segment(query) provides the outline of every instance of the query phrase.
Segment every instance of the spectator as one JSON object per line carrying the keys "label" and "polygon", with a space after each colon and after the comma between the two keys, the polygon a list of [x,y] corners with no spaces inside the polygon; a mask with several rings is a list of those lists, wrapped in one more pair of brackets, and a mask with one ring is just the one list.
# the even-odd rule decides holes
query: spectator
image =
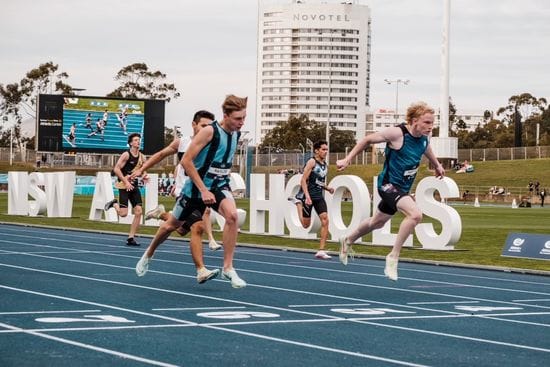
{"label": "spectator", "polygon": [[541,207],[545,206],[544,205],[544,203],[546,192],[547,191],[543,188],[542,188],[539,193],[541,201]]}

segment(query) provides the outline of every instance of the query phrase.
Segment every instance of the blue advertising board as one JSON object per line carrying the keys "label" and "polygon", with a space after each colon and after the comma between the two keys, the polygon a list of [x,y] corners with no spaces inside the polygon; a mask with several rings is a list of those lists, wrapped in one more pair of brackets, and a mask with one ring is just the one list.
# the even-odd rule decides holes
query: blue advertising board
{"label": "blue advertising board", "polygon": [[503,249],[502,256],[511,257],[528,258],[537,259],[550,260],[550,235],[533,234],[523,233],[510,233],[507,238]]}

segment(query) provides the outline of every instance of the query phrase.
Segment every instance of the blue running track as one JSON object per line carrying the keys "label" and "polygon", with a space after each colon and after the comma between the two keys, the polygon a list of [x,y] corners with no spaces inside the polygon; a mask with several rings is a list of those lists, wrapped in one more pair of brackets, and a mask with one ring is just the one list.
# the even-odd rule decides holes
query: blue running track
{"label": "blue running track", "polygon": [[[136,277],[134,268],[149,239],[140,237],[141,248],[127,247],[123,235],[0,224],[0,366],[260,366],[264,367],[295,366],[509,366],[550,366],[550,277],[524,274],[408,263],[399,264],[399,282],[391,282],[383,276],[383,260],[357,259],[345,267],[334,258],[328,261],[316,260],[311,253],[270,250],[241,246],[236,250],[235,267],[248,286],[243,289],[233,289],[228,281],[215,279],[201,285],[197,284],[187,242],[174,236],[159,248],[145,277]],[[212,252],[205,246],[205,262],[209,268],[221,267],[223,251]]]}

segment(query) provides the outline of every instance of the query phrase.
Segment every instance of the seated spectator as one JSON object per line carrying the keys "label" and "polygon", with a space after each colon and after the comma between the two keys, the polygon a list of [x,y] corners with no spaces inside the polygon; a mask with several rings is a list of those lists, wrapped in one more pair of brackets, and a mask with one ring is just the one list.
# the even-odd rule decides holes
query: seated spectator
{"label": "seated spectator", "polygon": [[461,165],[460,169],[457,170],[456,173],[469,173],[474,171],[474,166],[470,164],[469,163],[466,159]]}

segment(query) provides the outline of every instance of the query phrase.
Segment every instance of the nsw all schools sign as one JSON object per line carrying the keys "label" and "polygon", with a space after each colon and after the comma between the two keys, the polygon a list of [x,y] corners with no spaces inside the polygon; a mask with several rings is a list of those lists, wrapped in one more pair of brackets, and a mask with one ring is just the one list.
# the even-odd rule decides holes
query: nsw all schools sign
{"label": "nsw all schools sign", "polygon": [[550,235],[545,235],[521,233],[510,233],[507,238],[502,254],[502,256],[512,257],[527,258],[550,260]]}

